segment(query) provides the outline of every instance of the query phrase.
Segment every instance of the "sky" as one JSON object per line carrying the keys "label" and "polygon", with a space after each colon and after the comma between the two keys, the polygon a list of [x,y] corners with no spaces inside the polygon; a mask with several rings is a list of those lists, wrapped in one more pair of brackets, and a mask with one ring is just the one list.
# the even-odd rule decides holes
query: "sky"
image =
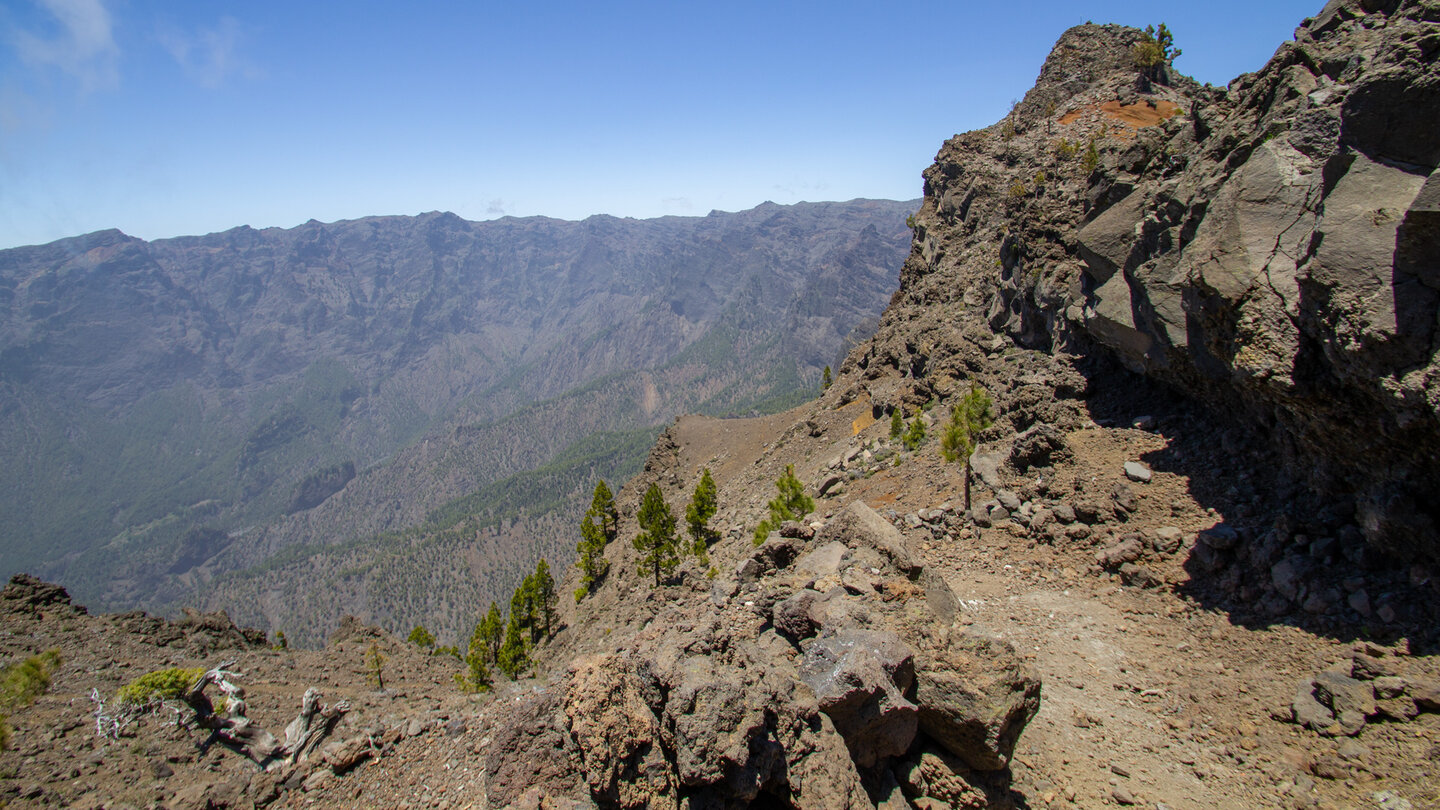
{"label": "sky", "polygon": [[450,211],[472,220],[536,214],[575,220],[600,213],[641,218],[742,210],[766,202],[919,197],[922,171],[950,135],[993,124],[1030,88],[1053,43],[1066,28],[1083,22],[1166,23],[1183,52],[1174,67],[1203,82],[1224,85],[1240,73],[1257,70],[1323,0],[1097,0],[748,2],[368,2],[159,2],[155,0],[0,0],[0,248],[42,243],[110,227],[146,239],[392,214]]}

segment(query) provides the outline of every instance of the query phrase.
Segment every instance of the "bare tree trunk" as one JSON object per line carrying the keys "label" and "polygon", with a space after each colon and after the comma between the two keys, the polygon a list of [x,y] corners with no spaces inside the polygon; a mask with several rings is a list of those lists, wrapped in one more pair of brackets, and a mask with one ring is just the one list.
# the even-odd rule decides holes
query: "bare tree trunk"
{"label": "bare tree trunk", "polygon": [[[212,731],[215,738],[267,769],[279,761],[292,764],[306,758],[331,731],[350,707],[348,702],[343,700],[329,706],[320,703],[318,690],[311,688],[305,693],[300,714],[287,726],[283,743],[261,727],[254,725],[247,716],[243,689],[232,680],[244,675],[226,669],[232,662],[225,662],[203,674],[182,696],[182,700],[194,711],[196,726]],[[215,706],[203,690],[212,683],[225,694],[226,704],[224,714],[215,712]]]}

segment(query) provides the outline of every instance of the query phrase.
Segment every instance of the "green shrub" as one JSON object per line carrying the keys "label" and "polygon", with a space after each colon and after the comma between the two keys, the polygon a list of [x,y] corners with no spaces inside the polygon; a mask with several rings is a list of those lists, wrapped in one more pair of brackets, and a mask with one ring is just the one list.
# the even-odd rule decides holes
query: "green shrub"
{"label": "green shrub", "polygon": [[408,642],[413,644],[422,649],[428,651],[433,650],[436,644],[436,640],[433,635],[422,625],[416,625],[407,638]]}
{"label": "green shrub", "polygon": [[58,649],[51,649],[39,655],[31,656],[20,662],[5,668],[0,678],[0,712],[9,713],[29,705],[49,688],[53,674],[62,661]]}
{"label": "green shrub", "polygon": [[145,673],[119,690],[116,695],[115,702],[122,705],[141,706],[155,701],[178,700],[207,670],[203,667],[186,669],[174,667]]}
{"label": "green shrub", "polygon": [[1093,173],[1099,164],[1099,154],[1096,140],[1093,136],[1090,140],[1082,159],[1082,171],[1087,176]]}

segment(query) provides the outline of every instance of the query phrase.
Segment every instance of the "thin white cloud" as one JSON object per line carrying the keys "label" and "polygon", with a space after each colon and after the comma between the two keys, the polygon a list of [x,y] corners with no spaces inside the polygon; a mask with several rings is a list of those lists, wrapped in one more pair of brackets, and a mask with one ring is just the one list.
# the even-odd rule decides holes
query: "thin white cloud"
{"label": "thin white cloud", "polygon": [[690,212],[694,210],[693,202],[687,197],[668,197],[662,199],[661,203],[663,211],[672,212]]}
{"label": "thin white cloud", "polygon": [[504,200],[500,198],[496,198],[491,200],[488,204],[486,211],[486,215],[504,215],[506,212],[506,205]]}
{"label": "thin white cloud", "polygon": [[25,64],[36,68],[54,67],[76,78],[86,91],[111,88],[119,84],[118,49],[113,36],[113,21],[102,0],[37,0],[37,4],[55,18],[59,28],[48,36],[32,31],[17,29],[11,32],[18,55]]}
{"label": "thin white cloud", "polygon": [[234,17],[223,16],[214,28],[201,28],[190,34],[173,28],[164,28],[157,33],[159,41],[192,80],[204,87],[213,88],[219,87],[231,76],[254,79],[261,75],[260,71],[245,61],[240,53],[243,36],[242,26]]}

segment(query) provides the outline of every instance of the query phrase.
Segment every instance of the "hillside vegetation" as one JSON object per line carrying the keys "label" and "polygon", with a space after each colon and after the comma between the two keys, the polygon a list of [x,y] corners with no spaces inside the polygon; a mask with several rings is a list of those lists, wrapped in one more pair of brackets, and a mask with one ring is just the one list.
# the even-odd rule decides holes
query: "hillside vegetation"
{"label": "hillside vegetation", "polygon": [[[592,435],[654,430],[680,412],[747,413],[787,408],[817,390],[821,374],[873,323],[895,282],[910,232],[903,222],[916,203],[858,200],[639,221],[599,216],[578,223],[538,218],[469,222],[449,214],[389,217],[144,242],[113,231],[0,252],[0,500],[0,574],[30,569],[64,582],[94,605],[168,610],[200,599],[238,599],[214,578],[298,558],[301,549],[380,547],[449,504],[486,525],[532,519],[574,503],[582,477],[622,475],[641,459],[640,442],[625,440],[594,458],[586,443]],[[516,531],[551,551],[566,545],[540,522]],[[545,494],[526,473],[551,465]],[[294,627],[293,616],[251,616],[245,618]],[[305,617],[333,625],[339,613]]]}

